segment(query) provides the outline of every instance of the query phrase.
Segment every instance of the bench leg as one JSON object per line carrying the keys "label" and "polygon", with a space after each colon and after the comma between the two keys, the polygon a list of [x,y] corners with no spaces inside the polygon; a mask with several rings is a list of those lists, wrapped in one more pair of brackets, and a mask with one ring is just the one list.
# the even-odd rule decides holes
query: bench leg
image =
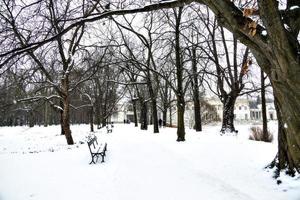
{"label": "bench leg", "polygon": [[104,161],[105,153],[104,153],[102,154],[101,155],[102,159],[101,163],[105,162]]}
{"label": "bench leg", "polygon": [[92,160],[89,164],[93,164],[91,163],[96,164],[93,159]]}
{"label": "bench leg", "polygon": [[[96,164],[96,163],[98,159],[98,155],[97,157],[95,153],[93,156],[92,154],[92,161],[88,164],[93,164],[91,163],[95,164]],[[97,158],[96,162],[94,161],[95,155]]]}

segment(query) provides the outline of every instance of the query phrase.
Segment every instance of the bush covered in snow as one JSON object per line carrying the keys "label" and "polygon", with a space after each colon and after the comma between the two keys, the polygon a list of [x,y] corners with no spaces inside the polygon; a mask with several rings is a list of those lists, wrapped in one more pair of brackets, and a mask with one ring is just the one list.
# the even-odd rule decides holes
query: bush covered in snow
{"label": "bush covered in snow", "polygon": [[[250,128],[251,132],[249,138],[251,140],[260,141],[264,141],[263,136],[263,132],[262,128],[261,128],[257,126],[253,126]],[[267,132],[267,140],[264,142],[272,142],[274,138],[272,132],[271,134],[269,130]]]}

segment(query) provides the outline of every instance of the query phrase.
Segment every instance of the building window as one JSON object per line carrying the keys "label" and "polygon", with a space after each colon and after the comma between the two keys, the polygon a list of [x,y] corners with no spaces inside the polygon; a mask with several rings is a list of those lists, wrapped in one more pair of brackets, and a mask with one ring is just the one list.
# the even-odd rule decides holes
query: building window
{"label": "building window", "polygon": [[248,116],[249,115],[245,114],[245,120],[248,120]]}
{"label": "building window", "polygon": [[270,119],[273,120],[273,113],[270,113]]}
{"label": "building window", "polygon": [[239,108],[240,111],[242,109],[240,105]]}

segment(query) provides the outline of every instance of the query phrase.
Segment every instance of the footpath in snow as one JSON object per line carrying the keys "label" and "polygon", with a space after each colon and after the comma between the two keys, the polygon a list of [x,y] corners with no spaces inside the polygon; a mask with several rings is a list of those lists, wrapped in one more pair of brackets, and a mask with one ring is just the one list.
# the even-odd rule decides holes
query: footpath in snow
{"label": "footpath in snow", "polygon": [[108,149],[105,163],[99,163],[89,166],[90,156],[85,137],[90,134],[88,125],[72,125],[73,136],[76,144],[71,146],[66,145],[65,137],[60,135],[59,126],[41,127],[30,128],[26,127],[0,127],[0,200],[54,200],[80,200],[84,199],[97,200],[195,200],[203,199],[214,200],[300,200],[300,178],[281,177],[282,184],[278,186],[270,173],[263,169],[274,157],[276,153],[276,144],[250,141],[247,139],[249,130],[247,125],[237,127],[240,129],[239,136],[218,136],[218,127],[204,127],[203,133],[197,133],[192,130],[187,129],[186,142],[176,143],[176,129],[166,128],[161,129],[159,134],[153,134],[151,127],[146,131],[141,131],[132,124],[117,124],[112,133],[106,135],[106,130],[97,130],[96,134],[99,141],[104,141],[108,143]]}

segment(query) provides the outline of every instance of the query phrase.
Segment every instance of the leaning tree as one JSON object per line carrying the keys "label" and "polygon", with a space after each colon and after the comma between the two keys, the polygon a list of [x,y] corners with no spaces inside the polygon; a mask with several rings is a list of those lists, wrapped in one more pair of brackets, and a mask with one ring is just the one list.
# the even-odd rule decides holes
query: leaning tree
{"label": "leaning tree", "polygon": [[284,129],[280,129],[279,138],[279,164],[280,168],[288,168],[292,174],[296,170],[300,172],[300,104],[300,44],[298,39],[300,26],[300,12],[299,1],[295,0],[287,0],[286,9],[280,9],[278,1],[272,0],[264,0],[252,1],[244,7],[238,7],[233,1],[223,0],[216,1],[206,0],[202,0],[198,3],[204,3],[214,12],[218,19],[219,24],[225,27],[230,31],[243,43],[250,48],[256,59],[259,65],[268,76],[273,87],[274,94],[282,121],[284,125]]}

